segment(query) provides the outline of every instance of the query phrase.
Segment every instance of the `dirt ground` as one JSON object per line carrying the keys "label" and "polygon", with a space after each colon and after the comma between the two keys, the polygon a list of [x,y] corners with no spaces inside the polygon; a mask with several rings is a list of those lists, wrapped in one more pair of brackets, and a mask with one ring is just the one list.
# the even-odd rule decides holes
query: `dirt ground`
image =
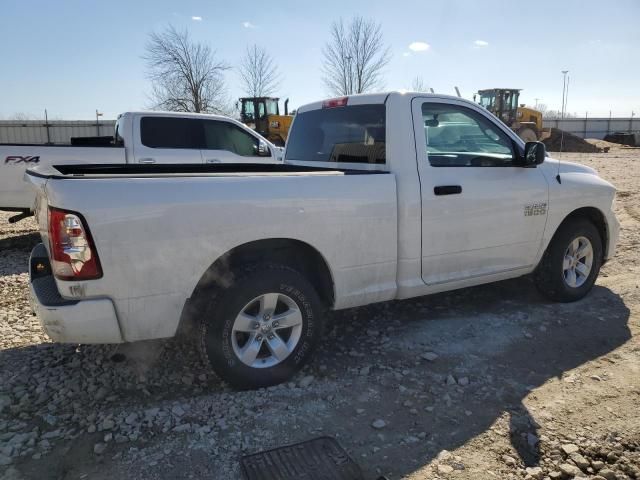
{"label": "dirt ground", "polygon": [[236,392],[222,384],[204,368],[191,344],[175,340],[136,344],[123,347],[50,344],[28,306],[27,257],[36,238],[31,221],[8,227],[0,214],[0,479],[109,479],[240,478],[238,458],[247,454],[324,435],[334,436],[361,467],[367,480],[386,474],[390,479],[535,479],[588,478],[601,480],[640,479],[640,150],[615,149],[605,154],[562,154],[560,158],[590,165],[618,188],[616,211],[623,228],[617,254],[603,269],[595,289],[584,300],[571,304],[554,304],[539,296],[528,277],[434,296],[332,313],[328,334],[312,363],[289,384],[258,391]]}

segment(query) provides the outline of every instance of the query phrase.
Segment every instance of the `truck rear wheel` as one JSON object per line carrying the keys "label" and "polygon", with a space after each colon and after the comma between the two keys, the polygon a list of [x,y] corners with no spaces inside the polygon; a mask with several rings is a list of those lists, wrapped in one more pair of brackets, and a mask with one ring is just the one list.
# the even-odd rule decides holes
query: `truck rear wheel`
{"label": "truck rear wheel", "polygon": [[585,219],[574,219],[561,225],[551,241],[535,273],[535,282],[539,291],[550,299],[561,302],[571,302],[583,298],[592,288],[597,278],[602,262],[602,242],[599,232],[591,222]]}
{"label": "truck rear wheel", "polygon": [[309,359],[321,337],[324,319],[322,303],[314,288],[302,274],[287,266],[268,264],[261,264],[246,268],[237,273],[230,286],[215,292],[202,315],[200,330],[200,347],[203,358],[221,378],[237,388],[244,389],[260,388],[278,384],[290,379]]}

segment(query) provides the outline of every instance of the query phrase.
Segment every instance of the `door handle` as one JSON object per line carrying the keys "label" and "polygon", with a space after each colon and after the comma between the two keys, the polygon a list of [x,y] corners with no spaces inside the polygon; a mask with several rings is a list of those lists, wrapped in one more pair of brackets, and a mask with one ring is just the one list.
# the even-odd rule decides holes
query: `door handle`
{"label": "door handle", "polygon": [[447,185],[443,186],[435,186],[434,189],[434,194],[440,196],[445,195],[460,194],[462,191],[462,187],[459,185]]}
{"label": "door handle", "polygon": [[206,159],[206,163],[221,163],[221,160],[216,158],[212,158],[210,159]]}
{"label": "door handle", "polygon": [[156,162],[155,159],[151,158],[140,158],[139,161],[139,163],[144,164],[152,164]]}

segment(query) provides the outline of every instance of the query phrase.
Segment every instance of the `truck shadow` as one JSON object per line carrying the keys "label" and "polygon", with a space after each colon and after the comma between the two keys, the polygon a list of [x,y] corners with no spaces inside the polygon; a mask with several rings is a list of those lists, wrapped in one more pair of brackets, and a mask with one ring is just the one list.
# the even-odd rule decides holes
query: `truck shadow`
{"label": "truck shadow", "polygon": [[[335,314],[335,330],[351,318],[373,318],[371,322],[356,322],[355,331],[389,328],[389,314],[395,321],[390,330],[386,358],[375,365],[394,368],[396,382],[379,382],[386,386],[379,390],[379,403],[372,406],[390,427],[384,431],[386,447],[383,451],[387,460],[364,468],[375,474],[374,466],[395,479],[419,470],[430,462],[443,450],[454,450],[491,428],[500,431],[502,423],[518,461],[525,466],[537,466],[540,459],[539,428],[546,421],[528,411],[523,400],[536,388],[553,379],[567,379],[567,372],[610,353],[631,339],[628,323],[630,311],[619,296],[607,288],[598,286],[583,300],[570,304],[549,303],[539,296],[528,278],[514,280],[401,302],[393,302],[382,306],[388,312],[382,316],[376,315],[374,306]],[[353,446],[360,455],[370,455],[371,428],[362,435],[353,436]],[[349,359],[350,366],[356,369],[370,365],[373,360],[366,354]],[[353,335],[345,334],[344,349],[351,352],[358,347]],[[433,362],[422,360],[420,355],[430,350],[440,356]],[[361,392],[371,383],[355,381],[352,389]],[[448,376],[465,379],[462,384],[447,382]],[[357,447],[362,442],[369,445],[369,450]],[[412,404],[402,404],[406,397]],[[574,371],[567,380],[573,382]]]}

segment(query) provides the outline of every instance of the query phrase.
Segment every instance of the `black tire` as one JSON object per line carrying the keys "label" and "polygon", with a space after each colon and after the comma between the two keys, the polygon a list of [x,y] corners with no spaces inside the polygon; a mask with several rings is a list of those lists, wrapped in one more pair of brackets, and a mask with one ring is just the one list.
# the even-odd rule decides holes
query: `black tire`
{"label": "black tire", "polygon": [[[308,361],[322,336],[324,321],[324,307],[315,289],[305,277],[297,271],[287,266],[271,264],[260,264],[247,267],[233,273],[233,279],[228,287],[209,293],[212,297],[205,305],[200,322],[199,343],[203,360],[224,380],[239,389],[252,389],[271,386],[287,381]],[[234,322],[237,316],[253,299],[269,293],[277,293],[285,295],[295,302],[302,315],[302,328],[298,342],[286,358],[275,365],[263,368],[256,368],[242,362],[234,350],[232,336]]]}
{"label": "black tire", "polygon": [[[602,240],[596,227],[588,219],[578,218],[567,221],[560,226],[552,239],[539,264],[534,275],[535,283],[538,290],[549,299],[560,302],[572,302],[583,298],[592,288],[597,278],[602,263],[603,253]],[[578,237],[585,237],[590,241],[593,251],[593,259],[591,269],[583,284],[577,287],[571,287],[565,280],[563,265],[566,250],[570,243]]]}

